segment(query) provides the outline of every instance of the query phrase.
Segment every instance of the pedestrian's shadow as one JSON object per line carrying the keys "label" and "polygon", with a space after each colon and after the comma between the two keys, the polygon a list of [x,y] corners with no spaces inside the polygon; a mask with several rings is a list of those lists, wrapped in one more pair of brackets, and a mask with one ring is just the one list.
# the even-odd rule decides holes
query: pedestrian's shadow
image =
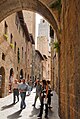
{"label": "pedestrian's shadow", "polygon": [[1,112],[3,110],[11,107],[15,105],[14,104],[13,102],[12,104],[3,106],[2,108],[1,106]]}
{"label": "pedestrian's shadow", "polygon": [[33,109],[31,113],[32,114],[28,116],[30,117],[34,117],[33,116],[38,114],[40,109],[34,108]]}
{"label": "pedestrian's shadow", "polygon": [[49,116],[53,116],[54,113],[53,110],[50,109],[48,110]]}
{"label": "pedestrian's shadow", "polygon": [[21,110],[18,111],[8,116],[7,115],[7,119],[17,119],[23,116],[20,115],[21,111]]}

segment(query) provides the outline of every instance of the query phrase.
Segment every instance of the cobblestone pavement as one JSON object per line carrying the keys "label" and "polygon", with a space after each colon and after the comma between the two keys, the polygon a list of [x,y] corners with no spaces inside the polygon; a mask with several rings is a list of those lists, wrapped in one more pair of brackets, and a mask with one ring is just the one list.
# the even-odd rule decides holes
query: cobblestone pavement
{"label": "cobblestone pavement", "polygon": [[[32,105],[34,101],[35,93],[35,89],[32,90],[34,91],[32,91],[30,96],[26,96],[26,108],[21,111],[20,110],[20,102],[19,102],[14,105],[11,103],[13,103],[12,101],[13,99],[11,98],[13,98],[12,94],[9,95],[4,98],[0,98],[0,119],[37,119],[37,116],[39,112],[39,109],[40,103],[38,99],[36,103],[36,107],[35,109]],[[58,97],[56,93],[57,92],[53,92],[52,101],[52,107],[54,107],[50,110],[49,111],[49,119],[60,119],[58,115]],[[44,112],[43,114],[43,119],[44,119]]]}

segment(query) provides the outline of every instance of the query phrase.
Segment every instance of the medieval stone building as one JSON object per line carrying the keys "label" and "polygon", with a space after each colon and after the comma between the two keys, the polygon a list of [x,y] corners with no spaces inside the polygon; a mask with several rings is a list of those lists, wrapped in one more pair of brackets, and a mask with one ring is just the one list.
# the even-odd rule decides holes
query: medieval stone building
{"label": "medieval stone building", "polygon": [[[28,79],[26,78],[30,76],[31,76],[31,69],[29,65],[31,64],[32,60],[32,44],[34,44],[33,37],[32,39],[32,34],[29,34],[27,26],[24,20],[24,17],[22,11],[19,12],[15,13],[10,16],[3,21],[1,22],[0,27],[0,75],[2,76],[1,79],[0,98],[1,97],[3,97],[9,93],[9,81],[12,76],[13,76],[13,80],[17,78],[17,79],[22,78]],[[28,72],[28,66],[30,70]]]}
{"label": "medieval stone building", "polygon": [[51,70],[51,52],[49,50],[50,48],[49,47],[50,33],[50,28],[49,24],[46,20],[42,19],[41,18],[40,23],[38,27],[38,31],[37,44],[37,48],[40,52],[42,55],[44,60],[43,61],[43,79],[50,80],[51,80],[51,72],[50,74]]}
{"label": "medieval stone building", "polygon": [[35,80],[39,79],[40,80],[44,79],[43,78],[43,63],[42,63],[44,59],[43,58],[42,54],[39,52],[41,51],[35,50]]}

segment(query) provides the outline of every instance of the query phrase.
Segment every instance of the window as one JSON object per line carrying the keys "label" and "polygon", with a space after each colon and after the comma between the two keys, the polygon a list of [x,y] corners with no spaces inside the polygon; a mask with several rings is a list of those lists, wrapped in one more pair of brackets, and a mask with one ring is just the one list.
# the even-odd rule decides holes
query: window
{"label": "window", "polygon": [[22,48],[22,59],[23,57],[23,46]]}
{"label": "window", "polygon": [[18,47],[17,55],[18,63],[20,63],[20,52]]}
{"label": "window", "polygon": [[7,34],[8,32],[8,26],[5,20],[4,26],[5,28],[4,29],[4,33]]}
{"label": "window", "polygon": [[2,60],[6,61],[5,60],[5,56],[3,52],[2,54]]}
{"label": "window", "polygon": [[17,13],[15,19],[15,23],[17,27],[18,30],[18,18]]}
{"label": "window", "polygon": [[14,51],[16,55],[16,41],[14,44]]}
{"label": "window", "polygon": [[54,39],[54,31],[50,25],[50,37]]}
{"label": "window", "polygon": [[18,72],[18,68],[17,66],[17,70]]}
{"label": "window", "polygon": [[26,51],[25,53],[25,63],[26,61]]}
{"label": "window", "polygon": [[43,20],[43,23],[45,23],[45,20]]}
{"label": "window", "polygon": [[12,42],[13,36],[11,32],[10,37],[10,42],[12,45]]}
{"label": "window", "polygon": [[20,25],[19,27],[19,34],[20,32]]}

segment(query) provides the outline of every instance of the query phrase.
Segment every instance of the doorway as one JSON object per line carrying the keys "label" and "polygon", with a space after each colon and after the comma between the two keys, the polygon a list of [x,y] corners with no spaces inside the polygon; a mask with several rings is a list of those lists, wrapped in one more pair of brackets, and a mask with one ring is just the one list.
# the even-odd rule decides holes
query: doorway
{"label": "doorway", "polygon": [[4,93],[5,85],[5,71],[4,67],[1,67],[0,70],[0,98],[4,97]]}

